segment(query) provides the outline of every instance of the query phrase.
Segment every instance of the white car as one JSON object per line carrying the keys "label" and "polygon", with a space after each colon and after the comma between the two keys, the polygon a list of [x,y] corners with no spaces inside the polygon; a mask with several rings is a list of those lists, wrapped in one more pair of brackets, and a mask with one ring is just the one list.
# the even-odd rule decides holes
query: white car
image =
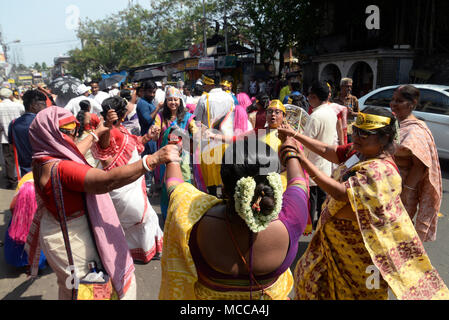
{"label": "white car", "polygon": [[[413,85],[420,90],[421,96],[419,107],[414,111],[414,115],[425,122],[431,131],[437,147],[440,158],[445,159],[449,159],[449,86],[422,84]],[[390,86],[377,89],[359,99],[359,109],[361,111],[368,106],[375,106],[389,108],[394,91],[399,86]]]}

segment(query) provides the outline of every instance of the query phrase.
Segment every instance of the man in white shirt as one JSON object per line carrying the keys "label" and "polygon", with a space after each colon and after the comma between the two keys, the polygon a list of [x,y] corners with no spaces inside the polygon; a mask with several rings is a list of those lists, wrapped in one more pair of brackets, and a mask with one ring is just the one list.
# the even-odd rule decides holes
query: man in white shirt
{"label": "man in white shirt", "polygon": [[218,77],[214,75],[204,76],[202,80],[204,91],[208,92],[202,96],[199,101],[194,113],[197,121],[201,121],[207,128],[212,128],[215,122],[221,119],[234,109],[234,102],[232,98],[229,94],[222,90]]}
{"label": "man in white shirt", "polygon": [[103,102],[105,100],[109,98],[110,98],[109,94],[105,92],[101,91],[100,92],[99,84],[97,81],[93,81],[90,83],[92,94],[88,97],[95,100],[101,105]]}
{"label": "man in white shirt", "polygon": [[111,90],[109,92],[109,96],[112,97],[116,96],[120,96],[120,94],[119,85],[117,84],[113,84]]}
{"label": "man in white shirt", "polygon": [[[209,129],[213,128],[222,131],[223,135],[228,136],[234,136],[234,125],[233,120],[231,124],[225,128],[219,124],[223,124],[227,121],[221,121],[235,109],[233,99],[229,94],[222,90],[218,76],[214,74],[210,74],[208,75],[203,75],[202,82],[205,93],[201,97],[194,112],[195,120],[200,122]],[[217,196],[218,185],[214,185],[219,182],[215,179],[211,179],[211,181],[206,182],[208,193],[212,195]],[[215,152],[215,145],[206,144],[204,149],[212,148],[213,152]]]}
{"label": "man in white shirt", "polygon": [[69,110],[76,117],[81,108],[80,107],[80,102],[86,100],[90,102],[91,108],[91,113],[95,113],[99,116],[102,111],[102,107],[101,104],[96,101],[96,100],[89,97],[89,91],[91,87],[81,84],[77,89],[78,97],[71,99],[65,107],[65,109]]}
{"label": "man in white shirt", "polygon": [[[314,82],[309,91],[308,99],[312,112],[311,117],[305,129],[305,135],[312,138],[320,141],[328,145],[334,145],[337,134],[336,126],[337,122],[337,116],[332,107],[328,102],[329,92],[329,88],[327,84],[323,82]],[[325,200],[326,196],[325,192],[317,186],[313,179],[310,179],[310,203],[311,201],[310,212],[314,228],[319,219],[321,212],[321,207]],[[332,171],[332,163],[305,148],[305,154],[310,161],[316,165],[319,170],[331,177]]]}
{"label": "man in white shirt", "polygon": [[157,87],[156,93],[153,102],[155,106],[158,106],[161,102],[165,102],[165,98],[166,96],[163,83],[161,82],[155,82]]}
{"label": "man in white shirt", "polygon": [[12,147],[9,143],[8,138],[8,129],[10,122],[22,116],[25,112],[25,108],[21,103],[13,102],[13,93],[10,89],[6,88],[2,88],[0,91],[0,96],[3,101],[0,104],[0,137],[2,146],[2,150],[4,162],[4,169],[6,176],[7,180],[7,184],[6,188],[12,190],[16,188],[17,184],[17,175],[15,169],[14,153]]}

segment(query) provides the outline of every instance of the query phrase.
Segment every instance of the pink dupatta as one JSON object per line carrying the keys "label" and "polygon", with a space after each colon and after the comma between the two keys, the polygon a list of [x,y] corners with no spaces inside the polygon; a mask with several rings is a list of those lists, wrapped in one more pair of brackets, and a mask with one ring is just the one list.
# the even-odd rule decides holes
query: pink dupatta
{"label": "pink dupatta", "polygon": [[[112,279],[112,283],[120,298],[124,296],[130,284],[135,269],[121,225],[109,194],[98,195],[85,193],[87,209],[99,255],[106,271]],[[49,157],[59,160],[70,160],[80,164],[88,165],[86,160],[73,143],[65,139],[63,134],[59,130],[59,124],[61,120],[73,116],[70,112],[62,108],[52,106],[42,111],[36,117],[29,130],[30,140],[33,150],[33,160]],[[39,234],[41,214],[36,214],[27,241],[27,246],[32,277],[37,275],[36,263],[39,259],[40,250],[39,243]],[[37,202],[40,207],[44,204]]]}

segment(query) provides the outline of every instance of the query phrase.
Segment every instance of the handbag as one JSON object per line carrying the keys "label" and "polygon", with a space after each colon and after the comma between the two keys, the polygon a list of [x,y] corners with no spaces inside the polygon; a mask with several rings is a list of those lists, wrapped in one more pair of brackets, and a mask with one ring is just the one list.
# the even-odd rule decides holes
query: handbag
{"label": "handbag", "polygon": [[[118,295],[113,287],[111,279],[104,270],[100,270],[104,273],[103,277],[104,281],[94,282],[86,281],[81,278],[77,285],[72,281],[72,300],[118,300]],[[67,219],[64,206],[62,189],[57,168],[60,162],[59,160],[52,166],[51,175],[53,190],[57,211],[67,253],[69,265],[74,267],[74,264],[67,227]],[[96,246],[89,218],[87,216],[87,219],[94,244]],[[72,279],[77,279],[76,277],[74,268],[71,268]],[[87,207],[85,202],[85,198],[83,196],[86,210],[87,213]]]}

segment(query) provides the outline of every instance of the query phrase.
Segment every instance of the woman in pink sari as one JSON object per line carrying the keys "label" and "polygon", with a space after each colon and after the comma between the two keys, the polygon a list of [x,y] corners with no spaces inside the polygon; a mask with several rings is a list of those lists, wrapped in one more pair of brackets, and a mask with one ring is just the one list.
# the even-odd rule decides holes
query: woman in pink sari
{"label": "woman in pink sari", "polygon": [[[30,128],[30,141],[33,148],[33,170],[38,208],[33,220],[26,246],[31,267],[31,275],[36,277],[40,251],[42,249],[52,270],[56,273],[60,299],[76,299],[76,292],[69,279],[82,279],[89,271],[88,263],[94,261],[110,276],[113,287],[119,299],[136,299],[136,283],[132,258],[118,217],[108,192],[126,185],[143,176],[145,172],[161,163],[178,158],[177,147],[168,147],[131,165],[113,169],[108,172],[93,168],[88,164],[83,154],[91,148],[93,142],[110,130],[100,120],[100,126],[85,139],[77,144],[74,142],[79,124],[74,116],[63,108],[49,107],[37,115]],[[73,264],[69,262],[64,239],[61,230],[59,215],[63,211],[57,208],[64,208],[70,245],[73,255]],[[110,109],[108,117],[109,124],[118,119],[117,115]],[[58,195],[58,191],[63,195],[63,200]]]}
{"label": "woman in pink sari", "polygon": [[420,98],[420,93],[418,89],[410,85],[405,85],[399,87],[395,92],[392,100],[390,106],[400,123],[400,145],[395,155],[395,160],[399,168],[403,182],[402,201],[412,219],[416,217],[416,230],[422,241],[435,241],[436,239],[438,216],[442,200],[442,178],[438,154],[432,134],[424,122],[416,118],[412,113],[418,105]]}

